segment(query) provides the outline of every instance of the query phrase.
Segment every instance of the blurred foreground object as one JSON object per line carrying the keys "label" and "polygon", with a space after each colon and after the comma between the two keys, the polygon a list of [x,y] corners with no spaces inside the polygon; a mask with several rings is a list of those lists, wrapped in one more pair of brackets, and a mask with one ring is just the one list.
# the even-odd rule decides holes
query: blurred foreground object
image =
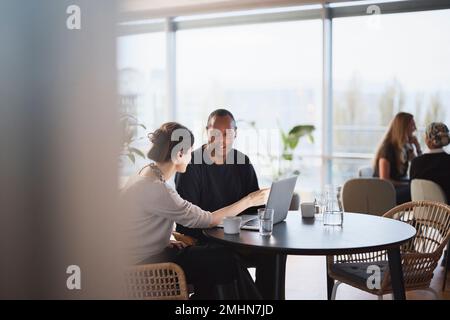
{"label": "blurred foreground object", "polygon": [[[116,94],[116,48],[115,35],[116,13],[115,2],[110,0],[82,1],[50,0],[29,1],[21,0],[2,0],[0,7],[0,119],[0,299],[43,299],[114,298],[120,296],[120,282],[116,276],[119,265],[117,230],[117,158],[120,151]],[[81,30],[67,28],[67,7],[77,5],[81,11]],[[69,289],[67,268],[73,265],[79,272],[81,289]]]}

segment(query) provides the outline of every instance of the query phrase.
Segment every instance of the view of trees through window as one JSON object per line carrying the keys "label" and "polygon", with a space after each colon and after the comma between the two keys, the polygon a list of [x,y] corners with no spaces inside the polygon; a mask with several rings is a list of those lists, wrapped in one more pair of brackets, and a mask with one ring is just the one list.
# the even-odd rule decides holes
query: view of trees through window
{"label": "view of trees through window", "polygon": [[[238,121],[238,134],[235,147],[249,156],[257,171],[262,185],[270,186],[270,182],[277,177],[280,170],[285,172],[290,164],[301,172],[300,188],[320,188],[321,105],[322,24],[319,19],[312,20],[272,23],[268,23],[187,30],[177,31],[177,119],[194,130],[197,147],[205,142],[205,130],[206,120],[210,112],[218,108],[227,108],[233,113]],[[311,143],[305,138],[301,138],[293,161],[287,161],[281,158],[282,150],[282,142],[280,130],[287,132],[296,125],[314,125],[316,129],[313,134],[315,143]]]}
{"label": "view of trees through window", "polygon": [[[192,129],[196,137],[196,147],[205,142],[205,124],[208,113],[217,108],[226,108],[235,113],[240,130],[236,146],[251,156],[262,182],[267,185],[274,177],[273,164],[275,157],[282,153],[269,142],[271,133],[280,144],[282,131],[286,132],[295,125],[314,125],[316,129],[313,133],[314,143],[302,138],[294,154],[297,161],[293,164],[301,171],[300,188],[310,190],[320,189],[322,181],[331,181],[338,185],[355,176],[360,167],[371,165],[373,155],[389,123],[398,111],[413,113],[419,130],[417,134],[423,144],[423,128],[432,121],[443,121],[450,125],[450,39],[447,34],[450,29],[450,10],[390,14],[381,14],[377,24],[369,23],[370,16],[358,16],[332,19],[333,102],[332,127],[332,176],[324,180],[322,146],[322,124],[324,117],[322,113],[322,25],[321,19],[180,30],[176,31],[176,101],[175,118],[171,119],[167,106],[166,79],[166,41],[164,32],[159,32],[119,37],[118,44],[119,92],[123,107],[131,112],[148,129],[136,128],[135,136],[144,136],[164,121],[177,120]],[[147,160],[137,157],[136,165],[127,164],[123,174],[128,175]],[[145,152],[148,145],[148,139],[136,141],[136,146]],[[251,135],[257,135],[257,147],[248,143]]]}
{"label": "view of trees through window", "polygon": [[[149,146],[147,134],[169,119],[169,114],[167,105],[165,59],[165,35],[161,32],[118,37],[118,59],[117,63],[118,71],[118,89],[121,118],[128,124],[127,131],[123,133],[127,141],[133,140],[130,147],[138,150],[145,154]],[[149,162],[137,153],[133,153],[132,159],[126,156],[121,157],[121,174],[127,176],[132,174],[140,167]]]}
{"label": "view of trees through window", "polygon": [[413,114],[418,128],[417,136],[423,145],[423,128],[432,121],[443,121],[448,123],[450,119],[450,63],[448,57],[450,53],[450,42],[442,34],[443,30],[450,30],[450,10],[433,11],[382,15],[377,26],[369,23],[370,17],[360,17],[338,18],[333,20],[333,143],[334,156],[344,156],[333,163],[333,183],[341,184],[348,178],[356,175],[359,167],[371,165],[371,159],[391,120],[398,111],[405,111]]}

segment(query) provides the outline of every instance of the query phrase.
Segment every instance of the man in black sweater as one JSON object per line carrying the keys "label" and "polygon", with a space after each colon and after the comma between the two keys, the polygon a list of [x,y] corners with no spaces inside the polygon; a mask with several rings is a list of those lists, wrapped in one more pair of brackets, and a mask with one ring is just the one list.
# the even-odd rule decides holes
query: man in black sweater
{"label": "man in black sweater", "polygon": [[[182,174],[177,173],[175,180],[176,188],[181,197],[205,210],[212,212],[236,202],[251,193],[259,189],[258,180],[254,169],[248,157],[239,151],[233,148],[233,143],[236,136],[236,124],[233,116],[228,110],[220,109],[215,111],[209,116],[207,128],[208,134],[208,143],[193,152],[191,162],[188,166],[186,172]],[[207,241],[200,229],[191,229],[177,224],[177,231],[195,238],[202,243]],[[251,208],[242,213],[256,213],[256,208]]]}
{"label": "man in black sweater", "polygon": [[441,187],[446,196],[447,203],[450,203],[450,155],[443,150],[443,147],[447,146],[450,142],[449,130],[445,124],[433,122],[427,127],[426,132],[425,141],[429,149],[429,152],[413,159],[411,164],[410,175],[411,180],[416,179],[423,179],[433,181]]}
{"label": "man in black sweater", "polygon": [[[204,210],[212,212],[235,202],[246,196],[250,193],[259,190],[258,180],[254,169],[247,156],[232,147],[236,137],[237,127],[233,114],[226,109],[219,109],[212,112],[208,118],[207,125],[208,143],[193,152],[191,162],[188,166],[186,172],[182,174],[178,173],[175,178],[176,189],[182,198],[198,206]],[[245,252],[240,252],[248,266],[256,266],[256,281],[260,292],[264,298],[270,298],[272,291],[272,274],[275,260],[270,256]],[[177,224],[176,231],[197,239],[199,245],[208,244],[208,239],[202,234],[202,230],[188,228]],[[250,208],[241,214],[256,213],[257,208]]]}

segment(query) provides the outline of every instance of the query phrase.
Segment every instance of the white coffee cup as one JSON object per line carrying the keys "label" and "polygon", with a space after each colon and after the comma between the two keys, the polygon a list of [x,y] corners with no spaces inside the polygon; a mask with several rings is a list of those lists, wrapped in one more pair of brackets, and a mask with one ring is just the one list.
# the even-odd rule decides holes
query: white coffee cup
{"label": "white coffee cup", "polygon": [[240,217],[225,217],[223,220],[224,233],[229,234],[236,234],[240,233],[240,229],[242,221],[242,218]]}
{"label": "white coffee cup", "polygon": [[302,217],[305,218],[314,218],[315,210],[315,204],[312,202],[303,202],[302,204],[301,202],[301,207]]}

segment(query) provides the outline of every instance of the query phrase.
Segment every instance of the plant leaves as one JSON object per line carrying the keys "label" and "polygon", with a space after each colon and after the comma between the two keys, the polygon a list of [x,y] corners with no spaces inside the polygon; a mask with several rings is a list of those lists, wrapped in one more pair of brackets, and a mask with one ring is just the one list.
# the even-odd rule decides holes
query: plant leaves
{"label": "plant leaves", "polygon": [[299,142],[300,137],[298,136],[293,135],[289,135],[287,141],[288,145],[290,149],[295,149],[297,146]]}
{"label": "plant leaves", "polygon": [[134,137],[134,131],[129,129],[128,127],[128,130],[125,131],[125,143],[130,143]]}
{"label": "plant leaves", "polygon": [[133,153],[128,153],[127,155],[129,159],[130,159],[133,164],[135,164],[135,157]]}
{"label": "plant leaves", "polygon": [[136,122],[138,122],[138,119],[134,116],[128,113],[122,113],[120,116],[121,120],[125,119],[129,119],[127,120],[131,119],[135,121]]}
{"label": "plant leaves", "polygon": [[315,129],[316,128],[312,125],[296,125],[298,126],[294,126],[289,132],[289,135],[293,135],[301,137],[308,134],[312,133]]}
{"label": "plant leaves", "polygon": [[132,147],[129,148],[130,153],[135,153],[145,159],[145,157],[144,153],[140,150],[136,148]]}
{"label": "plant leaves", "polygon": [[312,143],[314,141],[313,138],[312,133],[315,129],[316,128],[312,125],[297,125],[292,128],[289,132],[287,138],[284,138],[284,144],[288,146],[291,150],[295,149],[298,145],[300,138],[301,138],[306,135]]}
{"label": "plant leaves", "polygon": [[145,125],[138,123],[129,123],[128,126],[139,127],[144,128],[142,129],[147,129]]}

